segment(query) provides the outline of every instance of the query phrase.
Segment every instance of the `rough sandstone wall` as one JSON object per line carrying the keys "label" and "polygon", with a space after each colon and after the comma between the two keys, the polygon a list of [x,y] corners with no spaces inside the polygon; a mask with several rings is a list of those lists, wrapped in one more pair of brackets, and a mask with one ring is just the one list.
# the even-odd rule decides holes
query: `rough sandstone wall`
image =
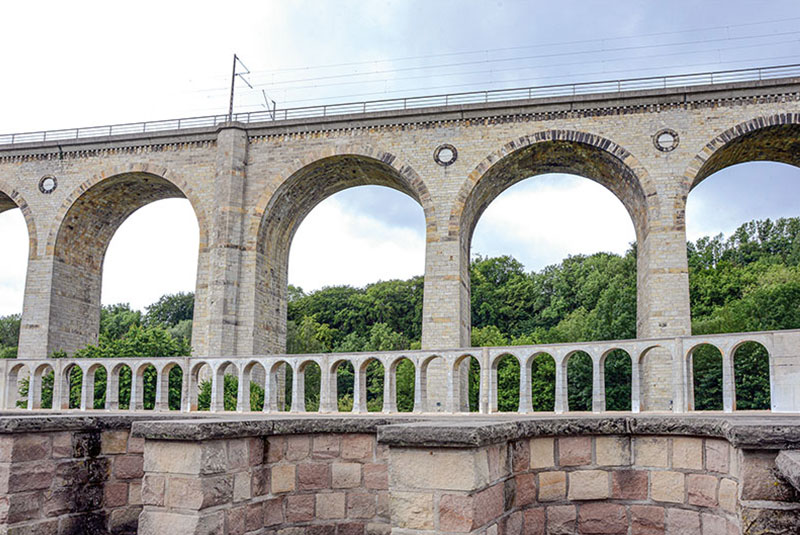
{"label": "rough sandstone wall", "polygon": [[138,518],[142,509],[141,490],[143,471],[143,439],[129,437],[129,430],[76,431],[0,434],[0,529],[1,533],[34,534],[84,535],[89,533],[131,535],[137,532]]}
{"label": "rough sandstone wall", "polygon": [[143,535],[170,533],[222,533],[233,535],[278,533],[287,535],[304,533],[354,535],[377,535],[390,533],[388,504],[387,449],[376,445],[375,434],[334,434],[325,433],[254,438],[208,440],[201,443],[176,441],[147,441],[145,448],[144,510],[138,532]]}

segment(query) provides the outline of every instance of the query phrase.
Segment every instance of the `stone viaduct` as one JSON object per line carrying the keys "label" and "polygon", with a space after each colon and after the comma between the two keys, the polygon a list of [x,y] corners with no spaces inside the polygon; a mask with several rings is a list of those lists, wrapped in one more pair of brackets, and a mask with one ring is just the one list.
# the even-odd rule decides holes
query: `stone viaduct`
{"label": "stone viaduct", "polygon": [[[150,202],[171,197],[188,198],[198,219],[200,240],[192,346],[197,357],[280,354],[285,348],[288,254],[294,234],[306,215],[323,199],[343,189],[366,184],[389,186],[409,195],[424,208],[426,232],[422,349],[469,347],[470,305],[469,263],[471,235],[484,209],[506,188],[528,177],[552,171],[579,175],[604,185],[625,205],[635,229],[638,249],[637,329],[639,338],[663,338],[690,335],[690,319],[684,207],[691,189],[717,170],[745,161],[768,160],[797,165],[800,157],[800,77],[754,81],[445,106],[244,124],[234,121],[210,127],[0,145],[0,210],[20,207],[27,223],[30,245],[19,353],[20,359],[40,359],[59,349],[68,353],[97,340],[104,255],[114,232],[131,213]],[[671,408],[670,355],[653,351],[643,363],[642,406],[649,409]],[[444,388],[445,376],[431,371],[429,389]]]}

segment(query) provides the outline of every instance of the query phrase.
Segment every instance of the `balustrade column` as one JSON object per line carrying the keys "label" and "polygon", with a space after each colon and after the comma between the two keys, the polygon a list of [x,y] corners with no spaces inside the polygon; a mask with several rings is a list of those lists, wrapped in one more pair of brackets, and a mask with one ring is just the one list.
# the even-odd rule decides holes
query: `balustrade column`
{"label": "balustrade column", "polygon": [[275,387],[273,377],[273,373],[268,366],[266,369],[264,388],[264,403],[262,408],[262,412],[269,413],[276,410],[276,395],[274,391]]}
{"label": "balustrade column", "polygon": [[445,360],[447,368],[446,383],[447,388],[446,405],[445,410],[449,413],[455,413],[460,411],[458,411],[460,404],[460,397],[456,395],[455,372],[454,365]]}
{"label": "balustrade column", "polygon": [[366,412],[366,404],[364,399],[365,393],[362,387],[365,386],[365,379],[362,377],[363,375],[360,364],[356,366],[354,363],[353,368],[354,375],[353,390],[353,404],[352,413],[361,413]]}
{"label": "balustrade column", "polygon": [[63,399],[64,385],[63,369],[58,363],[54,367],[54,384],[52,408],[55,410],[61,410],[65,408]]}
{"label": "balustrade column", "polygon": [[32,369],[29,378],[28,394],[27,405],[27,409],[32,410],[40,408],[38,405],[37,401],[41,399],[40,393],[37,398],[37,391],[35,375]]}
{"label": "balustrade column", "polygon": [[592,412],[599,413],[604,412],[606,403],[605,394],[604,367],[599,356],[592,355],[593,382],[592,397]]}
{"label": "balustrade column", "polygon": [[[168,393],[169,389],[168,382],[168,378],[169,372],[162,369],[160,370],[156,369],[156,387],[154,407],[154,411],[164,411],[168,410]],[[166,385],[163,383],[167,381]]]}
{"label": "balustrade column", "polygon": [[639,360],[640,356],[633,354],[631,364],[631,409],[633,413],[640,413],[640,394],[641,396]]}
{"label": "balustrade column", "polygon": [[723,408],[724,412],[733,412],[735,409],[735,384],[734,377],[733,354],[726,350],[720,349],[722,356],[722,368]]}
{"label": "balustrade column", "polygon": [[249,400],[245,399],[248,397],[245,393],[249,393],[249,388],[246,388],[247,384],[249,381],[249,374],[245,374],[244,366],[242,366],[238,374],[237,397],[236,412],[244,412],[249,405]]}
{"label": "balustrade column", "polygon": [[393,413],[397,412],[397,408],[394,393],[394,375],[391,370],[391,363],[384,363],[384,373],[383,396],[383,407],[382,409],[383,413]]}
{"label": "balustrade column", "polygon": [[[218,370],[213,370],[211,378],[212,383],[211,387],[210,412],[218,412],[224,409],[224,375],[219,374]],[[222,387],[218,384],[222,381]]]}
{"label": "balustrade column", "polygon": [[320,412],[327,413],[336,412],[333,401],[334,403],[336,396],[332,389],[333,388],[332,381],[335,377],[335,374],[331,372],[329,363],[324,362],[320,372]]}
{"label": "balustrade column", "polygon": [[106,391],[105,410],[119,410],[119,373],[115,374],[113,366],[107,371],[107,382]]}
{"label": "balustrade column", "polygon": [[522,362],[520,364],[520,373],[519,378],[520,382],[519,389],[519,403],[518,412],[525,414],[532,412],[532,388],[530,374],[530,367],[523,358]]}
{"label": "balustrade column", "polygon": [[421,362],[418,361],[414,363],[415,367],[415,381],[414,404],[413,413],[422,413],[427,411],[426,400],[427,402],[426,389],[426,381],[422,369]]}
{"label": "balustrade column", "polygon": [[490,400],[492,395],[490,391],[491,377],[492,373],[489,361],[489,353],[488,348],[484,347],[481,354],[480,371],[479,413],[484,414],[488,414],[490,411]]}
{"label": "balustrade column", "polygon": [[[191,383],[191,371],[189,363],[186,363],[185,369],[184,369],[182,374],[181,395],[181,411],[186,412],[191,412],[193,408],[192,406]],[[196,409],[196,400],[194,409]]]}
{"label": "balustrade column", "polygon": [[88,385],[90,375],[88,371],[87,371],[82,374],[80,397],[80,410],[84,411],[88,409],[93,407],[93,388],[89,387],[94,385]]}
{"label": "balustrade column", "polygon": [[555,395],[554,412],[560,414],[569,410],[567,393],[566,374],[566,365],[565,358],[563,356],[557,360],[555,370]]}
{"label": "balustrade column", "polygon": [[304,372],[299,366],[293,369],[292,380],[292,396],[290,412],[294,413],[305,412],[305,389]]}

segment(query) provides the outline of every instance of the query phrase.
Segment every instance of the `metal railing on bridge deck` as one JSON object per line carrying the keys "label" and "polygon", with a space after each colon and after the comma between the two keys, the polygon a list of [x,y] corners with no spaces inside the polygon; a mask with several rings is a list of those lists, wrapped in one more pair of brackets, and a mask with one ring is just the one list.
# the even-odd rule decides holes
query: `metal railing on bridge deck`
{"label": "metal railing on bridge deck", "polygon": [[[735,410],[734,354],[741,345],[748,342],[760,343],[769,355],[771,408],[776,412],[800,412],[800,329],[732,334],[542,345],[407,351],[237,357],[179,357],[80,359],[67,358],[0,361],[0,403],[5,410],[25,406],[29,410],[42,409],[46,381],[52,381],[52,409],[90,411],[95,406],[95,378],[99,370],[105,370],[106,384],[103,409],[120,410],[120,377],[125,367],[130,375],[130,410],[144,409],[145,371],[152,366],[156,374],[154,410],[169,410],[170,372],[177,367],[181,370],[180,412],[198,411],[198,394],[203,377],[209,377],[211,385],[210,412],[223,412],[225,375],[238,377],[236,411],[251,411],[251,383],[263,388],[264,396],[258,403],[266,413],[281,412],[286,392],[282,370],[291,369],[291,413],[305,412],[305,374],[309,366],[317,365],[320,373],[319,413],[337,412],[337,368],[346,363],[353,364],[353,413],[367,413],[367,367],[375,360],[383,366],[383,413],[397,413],[397,367],[406,358],[414,366],[414,412],[443,412],[456,413],[468,411],[466,377],[471,358],[476,359],[480,369],[478,413],[498,412],[498,364],[506,355],[516,359],[520,365],[518,413],[532,413],[531,371],[534,359],[546,354],[555,364],[555,413],[569,412],[567,364],[571,356],[579,352],[587,353],[593,362],[592,411],[598,413],[606,411],[604,371],[605,360],[614,350],[626,352],[631,362],[631,408],[634,413],[642,410],[642,362],[652,353],[669,364],[672,379],[669,386],[674,413],[692,410],[693,389],[692,354],[696,348],[706,344],[716,347],[722,355],[723,407],[727,413]],[[75,369],[80,369],[81,385],[79,403],[70,402]],[[27,396],[20,396],[20,387],[27,384]]]}
{"label": "metal railing on bridge deck", "polygon": [[490,90],[387,99],[289,108],[252,112],[173,119],[65,129],[5,134],[0,134],[0,145],[56,141],[131,134],[144,134],[215,126],[233,121],[249,124],[367,113],[396,111],[445,106],[502,102],[553,97],[565,97],[594,94],[687,87],[786,78],[800,76],[800,64],[685,74],[527,87],[523,88]]}

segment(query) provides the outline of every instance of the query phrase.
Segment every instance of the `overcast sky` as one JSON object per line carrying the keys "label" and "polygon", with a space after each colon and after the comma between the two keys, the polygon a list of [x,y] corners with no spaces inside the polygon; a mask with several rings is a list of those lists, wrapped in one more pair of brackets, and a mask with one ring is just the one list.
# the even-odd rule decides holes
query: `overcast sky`
{"label": "overcast sky", "polygon": [[[231,55],[236,51],[249,69],[254,91],[238,84],[237,111],[261,110],[262,90],[281,107],[436,93],[800,63],[799,1],[559,1],[344,1],[172,2],[139,0],[133,4],[77,2],[14,2],[4,6],[4,27],[0,35],[0,112],[2,133],[223,113],[227,110]],[[290,281],[308,291],[330,284],[360,284],[422,273],[424,262],[424,220],[421,208],[405,195],[381,187],[362,187],[341,192],[318,205],[298,231],[290,254]],[[472,252],[487,255],[511,254],[535,271],[568,255],[608,251],[623,253],[634,239],[633,227],[622,205],[603,188],[587,180],[569,176],[549,175],[529,179],[506,191],[487,209],[476,230]],[[141,309],[164,293],[195,289],[197,225],[186,200],[156,202],[131,216],[114,237],[105,262],[103,303],[128,302]],[[749,219],[800,215],[800,171],[780,164],[749,164],[727,169],[701,184],[690,196],[687,217],[689,239],[731,230]],[[21,311],[28,238],[18,209],[0,214],[0,315]]]}

